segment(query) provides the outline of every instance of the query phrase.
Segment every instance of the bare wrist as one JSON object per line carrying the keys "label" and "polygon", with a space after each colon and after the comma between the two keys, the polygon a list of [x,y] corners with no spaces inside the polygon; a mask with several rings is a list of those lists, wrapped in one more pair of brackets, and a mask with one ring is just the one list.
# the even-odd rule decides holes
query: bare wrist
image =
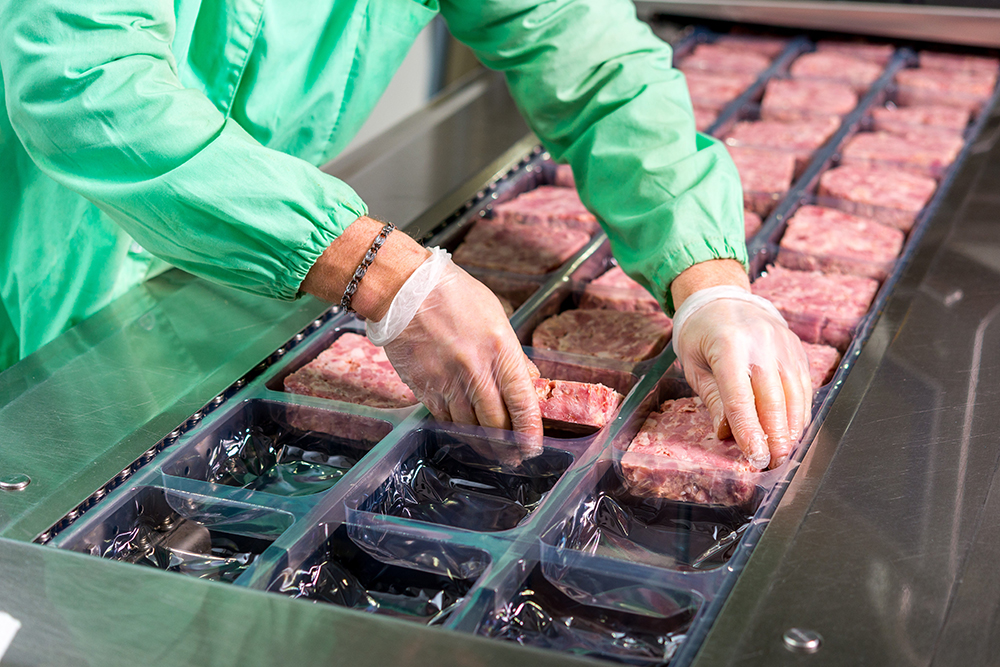
{"label": "bare wrist", "polygon": [[[352,299],[352,307],[362,318],[377,321],[383,318],[393,298],[405,281],[428,256],[429,252],[404,233],[396,231],[389,235],[369,268]],[[323,253],[310,270],[302,284],[302,290],[326,301],[339,303],[354,272],[385,223],[367,217],[361,217],[349,226]]]}
{"label": "bare wrist", "polygon": [[732,259],[718,259],[695,264],[684,271],[675,278],[670,287],[675,309],[679,308],[690,295],[697,291],[711,287],[729,285],[741,288],[749,292],[750,286],[748,277],[741,263]]}

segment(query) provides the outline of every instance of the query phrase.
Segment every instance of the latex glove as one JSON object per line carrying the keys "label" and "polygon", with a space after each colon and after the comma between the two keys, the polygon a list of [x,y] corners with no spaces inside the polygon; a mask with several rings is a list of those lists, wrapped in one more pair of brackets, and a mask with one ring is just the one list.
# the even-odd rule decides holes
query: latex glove
{"label": "latex glove", "polygon": [[533,366],[524,354],[499,301],[490,290],[453,263],[445,251],[433,248],[431,257],[415,271],[399,290],[383,320],[368,325],[369,336],[376,345],[381,345],[401,378],[437,419],[459,423],[514,430],[523,434],[523,454],[533,455],[541,452],[542,423],[538,400],[531,381]]}
{"label": "latex glove", "polygon": [[702,399],[712,416],[719,439],[733,436],[753,466],[761,469],[781,465],[810,420],[812,390],[805,353],[800,341],[771,303],[734,285],[701,289],[684,301],[674,318],[673,345],[689,383]]}

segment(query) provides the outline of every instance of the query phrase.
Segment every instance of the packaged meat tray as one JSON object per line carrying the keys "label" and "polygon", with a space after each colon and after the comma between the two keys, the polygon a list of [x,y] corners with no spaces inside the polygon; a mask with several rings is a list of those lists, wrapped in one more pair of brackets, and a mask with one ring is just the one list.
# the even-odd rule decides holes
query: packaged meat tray
{"label": "packaged meat tray", "polygon": [[635,362],[649,359],[659,354],[669,341],[672,329],[672,321],[663,312],[631,312],[597,309],[575,309],[566,311],[545,320],[534,329],[531,338],[532,347],[553,350],[566,353]]}
{"label": "packaged meat tray", "polygon": [[748,210],[744,210],[744,220],[745,236],[746,240],[751,239],[762,226],[762,220],[760,216],[753,212]]}
{"label": "packaged meat tray", "polygon": [[740,53],[752,52],[764,56],[770,60],[777,58],[789,44],[789,40],[783,38],[736,34],[724,34],[717,37],[713,44],[717,48],[729,49]]}
{"label": "packaged meat tray", "polygon": [[751,74],[725,74],[696,71],[685,72],[685,77],[693,105],[718,112],[727,104],[738,96],[756,80],[756,76]]}
{"label": "packaged meat tray", "polygon": [[637,282],[628,277],[620,267],[614,266],[605,273],[591,282],[585,287],[579,306],[582,310],[587,308],[658,313],[662,312],[661,307],[653,296]]}
{"label": "packaged meat tray", "polygon": [[904,134],[915,128],[936,128],[944,130],[950,130],[960,135],[970,122],[971,116],[969,109],[939,105],[921,105],[906,107],[893,106],[877,107],[872,111],[873,126],[875,130]]}
{"label": "packaged meat tray", "polygon": [[379,408],[400,408],[417,404],[416,397],[395,371],[383,349],[375,346],[364,336],[345,331],[317,357],[284,379],[284,389],[288,392],[336,400]]}
{"label": "packaged meat tray", "polygon": [[[561,227],[583,232],[590,236],[600,231],[600,226],[595,216],[587,210],[574,189],[564,187],[543,185],[519,195],[511,200],[495,205],[493,209],[493,219],[500,223],[528,225],[534,227],[545,225]],[[533,229],[523,231],[527,234],[536,233]]]}
{"label": "packaged meat tray", "polygon": [[905,235],[901,230],[835,209],[811,205],[806,205],[799,208],[789,220],[779,246],[777,264],[790,269],[867,277],[882,281],[888,276],[903,246]]}
{"label": "packaged meat tray", "polygon": [[453,254],[454,261],[460,265],[528,275],[541,275],[556,269],[582,249],[590,239],[591,234],[581,230],[549,225],[536,225],[529,227],[523,224],[489,219],[481,219],[476,222]]}
{"label": "packaged meat tray", "polygon": [[830,346],[802,342],[809,364],[810,379],[814,390],[818,389],[830,381],[841,359],[840,351]]}
{"label": "packaged meat tray", "polygon": [[686,73],[703,71],[724,74],[733,74],[737,73],[757,75],[770,66],[771,59],[758,53],[750,51],[736,51],[730,48],[718,46],[714,44],[699,44],[691,54],[683,58],[677,67]]}
{"label": "packaged meat tray", "polygon": [[758,471],[741,451],[733,439],[719,440],[707,409],[698,397],[665,401],[657,410],[649,415],[621,458],[620,466],[623,478],[630,492],[638,496],[656,497],[698,504],[739,505],[749,502],[753,497],[756,489],[753,477]]}
{"label": "packaged meat tray", "polygon": [[933,178],[885,166],[846,165],[829,170],[820,177],[818,196],[829,199],[828,204],[859,216],[899,228],[905,232],[910,230],[920,212],[931,198],[938,185]]}
{"label": "packaged meat tray", "polygon": [[1000,59],[992,57],[929,51],[920,51],[918,55],[920,67],[924,69],[934,69],[947,71],[970,72],[985,72],[995,74],[1000,66]]}
{"label": "packaged meat tray", "polygon": [[863,277],[821,273],[816,271],[796,271],[777,266],[770,266],[765,274],[755,280],[751,286],[753,293],[770,300],[786,319],[790,328],[803,342],[827,344],[841,350],[845,350],[852,338],[855,328],[865,316],[879,286],[878,280]]}
{"label": "packaged meat tray", "polygon": [[882,73],[883,67],[870,61],[832,51],[821,51],[802,55],[793,62],[789,71],[792,77],[796,79],[843,83],[849,85],[859,94],[863,94]]}
{"label": "packaged meat tray", "polygon": [[790,79],[774,79],[767,83],[761,105],[760,115],[763,120],[790,121],[807,120],[818,117],[835,117],[839,119],[854,109],[858,102],[858,96],[850,85],[836,82]]}
{"label": "packaged meat tray", "polygon": [[872,62],[882,67],[886,66],[894,53],[895,47],[890,44],[876,44],[861,42],[850,42],[831,40],[819,40],[816,44],[816,51],[823,53],[828,52],[837,53]]}
{"label": "packaged meat tray", "polygon": [[763,149],[739,147],[727,147],[739,172],[744,196],[744,207],[762,217],[766,217],[791,186],[795,171],[796,159],[792,153]]}
{"label": "packaged meat tray", "polygon": [[808,164],[814,152],[822,146],[836,131],[841,123],[834,117],[824,117],[811,120],[790,122],[774,121],[744,121],[736,123],[723,139],[728,146],[773,149],[787,151],[795,155],[795,174],[801,173]]}
{"label": "packaged meat tray", "polygon": [[925,104],[952,106],[968,110],[977,114],[993,91],[997,80],[997,72],[969,71],[955,71],[918,68],[900,70],[897,74],[898,89],[896,95],[898,102],[904,106],[911,106]]}
{"label": "packaged meat tray", "polygon": [[853,137],[841,148],[841,164],[882,165],[893,168],[903,169],[939,179],[957,157],[964,145],[964,140],[961,135],[950,130],[931,128],[913,128],[901,133],[877,132],[860,132]]}

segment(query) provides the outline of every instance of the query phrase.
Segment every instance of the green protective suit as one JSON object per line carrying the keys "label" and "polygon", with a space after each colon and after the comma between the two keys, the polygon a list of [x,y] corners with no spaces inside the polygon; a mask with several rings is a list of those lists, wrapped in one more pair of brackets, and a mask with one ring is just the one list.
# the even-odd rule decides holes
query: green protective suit
{"label": "green protective suit", "polygon": [[0,117],[0,370],[29,353],[169,264],[230,286],[281,299],[295,299],[303,278],[320,253],[367,208],[349,186],[315,168],[338,154],[359,129],[421,29],[440,11],[455,37],[469,45],[487,66],[504,71],[519,107],[556,160],[571,162],[584,202],[602,218],[623,269],[648,287],[671,312],[668,284],[687,266],[713,258],[745,259],[739,178],[722,145],[696,132],[683,75],[671,67],[671,50],[637,20],[630,0],[440,0],[173,0],[0,0],[0,66],[6,111]]}

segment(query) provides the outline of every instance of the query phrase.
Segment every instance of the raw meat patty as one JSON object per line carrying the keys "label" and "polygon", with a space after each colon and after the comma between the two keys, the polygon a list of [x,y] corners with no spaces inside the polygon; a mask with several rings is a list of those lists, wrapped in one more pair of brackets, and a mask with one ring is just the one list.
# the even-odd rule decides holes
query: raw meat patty
{"label": "raw meat patty", "polygon": [[839,53],[828,51],[803,54],[791,64],[790,73],[793,78],[817,80],[844,83],[850,85],[857,93],[864,93],[877,78],[881,75],[883,68],[875,63]]}
{"label": "raw meat patty", "polygon": [[853,110],[858,102],[858,98],[851,86],[841,83],[810,80],[798,80],[774,79],[767,84],[761,106],[761,119],[766,120],[790,121],[805,120],[819,116],[833,116],[839,118]]}
{"label": "raw meat patty", "polygon": [[663,312],[629,312],[600,309],[576,309],[569,310],[547,319],[537,326],[532,335],[532,345],[537,348],[549,349],[562,352],[635,362],[651,358],[660,353],[669,341],[672,329],[672,321]]}
{"label": "raw meat patty", "polygon": [[693,105],[717,111],[736,98],[755,81],[755,75],[739,74],[723,74],[691,71],[684,74]]}
{"label": "raw meat patty", "polygon": [[882,132],[861,132],[852,137],[842,149],[841,164],[883,164],[890,167],[896,167],[939,178],[957,157],[964,144],[963,138],[953,131],[928,128],[913,128],[901,134]]}
{"label": "raw meat patty", "polygon": [[554,180],[555,180],[554,186],[575,188],[575,179],[570,165],[566,164],[558,164],[556,167]]}
{"label": "raw meat patty", "polygon": [[538,397],[543,420],[550,420],[600,428],[606,425],[613,417],[623,397],[619,392],[602,384],[594,384],[542,378],[534,378],[533,383]]}
{"label": "raw meat patty", "polygon": [[836,117],[825,117],[806,121],[788,122],[774,121],[740,122],[735,125],[726,136],[725,142],[728,146],[765,148],[782,150],[790,152],[794,155],[796,160],[795,167],[796,173],[801,173],[807,165],[813,153],[827,141],[841,124]]}
{"label": "raw meat patty", "polygon": [[767,216],[783,195],[791,186],[795,169],[796,158],[792,153],[762,149],[735,147],[728,148],[739,172],[744,194],[744,207],[763,217]]}
{"label": "raw meat patty", "polygon": [[882,166],[845,165],[828,171],[821,176],[819,186],[819,196],[840,200],[837,207],[857,215],[864,217],[908,231],[912,228],[917,216],[932,196],[937,185],[933,178]]}
{"label": "raw meat patty", "polygon": [[817,52],[829,52],[838,53],[873,62],[884,67],[893,55],[895,48],[889,44],[875,44],[855,42],[848,42],[829,40],[819,40],[816,46]]}
{"label": "raw meat patty", "polygon": [[932,127],[950,130],[960,133],[965,129],[970,120],[970,113],[968,109],[938,105],[919,105],[910,107],[878,107],[873,110],[874,129],[878,130],[904,134],[915,127]]}
{"label": "raw meat patty", "polygon": [[788,40],[781,38],[736,34],[738,35],[721,35],[713,43],[715,47],[730,49],[742,53],[750,52],[762,55],[772,60],[778,57],[784,50],[788,44]]}
{"label": "raw meat patty", "polygon": [[589,232],[542,224],[529,227],[523,224],[482,219],[477,221],[462,243],[453,254],[454,261],[461,265],[529,275],[541,275],[556,269],[586,245],[590,238]]}
{"label": "raw meat patty", "polygon": [[651,413],[621,459],[622,476],[631,493],[637,496],[662,498],[701,504],[739,505],[749,501],[755,492],[753,473],[757,472],[732,439],[720,440],[716,438],[711,418],[700,398],[683,398],[665,401],[656,412]]}
{"label": "raw meat patty", "polygon": [[809,362],[809,371],[813,390],[818,389],[829,381],[837,367],[841,357],[840,353],[833,347],[808,343],[802,343],[804,349]]}
{"label": "raw meat patty", "polygon": [[352,333],[344,333],[330,346],[312,361],[285,378],[284,383],[285,390],[289,392],[337,400],[379,408],[397,408],[409,406],[417,403],[416,397],[395,371],[382,348],[376,347],[364,336]]}
{"label": "raw meat patty", "polygon": [[905,237],[901,230],[831,208],[809,205],[800,207],[788,221],[786,230],[779,246],[778,263],[787,268],[807,271],[817,270],[827,273],[854,275],[882,280],[886,278],[901,250]]}
{"label": "raw meat patty", "polygon": [[842,350],[849,344],[855,327],[865,315],[877,291],[879,283],[875,279],[842,275],[829,275],[814,271],[797,271],[785,269],[779,266],[772,266],[767,268],[767,274],[760,277],[751,286],[753,293],[769,299],[787,320],[790,328],[804,342],[829,344]]}
{"label": "raw meat patty", "polygon": [[600,226],[595,216],[586,209],[575,190],[564,187],[552,186],[541,186],[522,194],[509,201],[496,205],[493,210],[495,220],[506,223],[515,223],[527,225],[554,225],[585,232],[590,235],[600,232]]}
{"label": "raw meat patty", "polygon": [[730,48],[718,46],[714,44],[699,44],[691,54],[682,59],[678,68],[685,72],[693,71],[713,72],[723,74],[739,73],[756,75],[769,67],[771,59],[760,54],[749,51],[736,51]]}
{"label": "raw meat patty", "polygon": [[633,280],[619,267],[615,266],[586,286],[579,305],[580,309],[605,309],[623,311],[634,311],[660,313],[661,309],[655,298],[637,282]]}
{"label": "raw meat patty", "polygon": [[391,423],[366,417],[316,408],[308,406],[288,405],[286,409],[286,416],[289,425],[300,430],[326,433],[344,440],[349,440],[374,445],[392,430]]}
{"label": "raw meat patty", "polygon": [[927,51],[920,51],[919,56],[920,67],[926,69],[935,69],[951,71],[964,71],[996,73],[1000,64],[998,58],[962,54],[958,54]]}
{"label": "raw meat patty", "polygon": [[985,100],[991,95],[997,80],[997,72],[966,71],[964,72],[917,68],[900,70],[897,75],[898,89],[897,98],[902,106],[909,106],[924,104],[932,104],[958,107],[975,113],[980,110]]}
{"label": "raw meat patty", "polygon": [[716,120],[719,112],[718,109],[714,109],[702,106],[695,105],[693,108],[695,121],[695,126],[697,131],[702,132],[709,128]]}
{"label": "raw meat patty", "polygon": [[753,212],[748,210],[744,210],[745,238],[748,240],[753,237],[762,225],[762,218]]}

